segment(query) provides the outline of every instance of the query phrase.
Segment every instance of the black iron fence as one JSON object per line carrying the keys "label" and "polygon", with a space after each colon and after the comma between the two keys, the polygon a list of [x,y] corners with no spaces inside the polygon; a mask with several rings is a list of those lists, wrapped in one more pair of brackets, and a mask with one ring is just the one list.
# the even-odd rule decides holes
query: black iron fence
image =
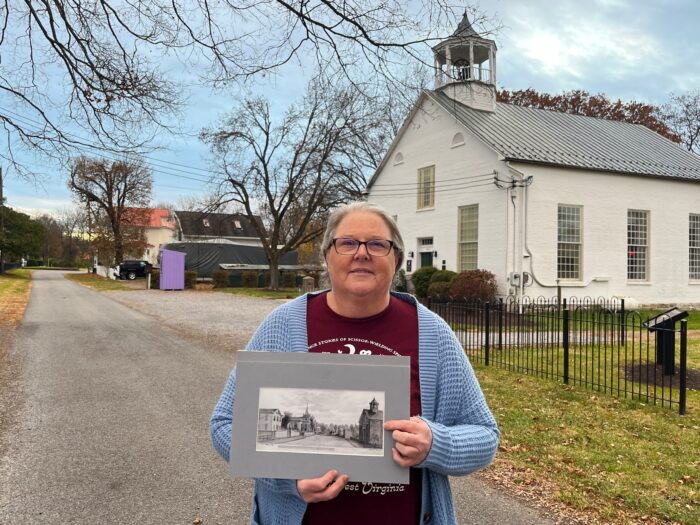
{"label": "black iron fence", "polygon": [[507,300],[489,303],[475,302],[442,302],[429,300],[427,306],[447,321],[453,329],[471,361],[558,380],[615,396],[635,399],[668,407],[676,407],[682,415],[686,408],[687,320],[680,321],[679,328],[671,328],[668,322],[650,327],[638,312],[625,310],[624,300],[587,299],[552,300],[541,298],[519,302]]}

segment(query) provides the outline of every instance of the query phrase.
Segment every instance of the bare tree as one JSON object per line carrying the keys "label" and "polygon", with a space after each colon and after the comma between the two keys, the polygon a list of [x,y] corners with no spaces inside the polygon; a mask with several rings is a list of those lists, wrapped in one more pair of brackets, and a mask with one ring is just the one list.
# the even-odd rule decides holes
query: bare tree
{"label": "bare tree", "polygon": [[[27,0],[0,4],[0,49],[3,59],[3,70],[0,76],[0,91],[3,95],[0,107],[0,123],[5,131],[7,149],[0,154],[23,174],[27,174],[15,157],[15,148],[19,145],[59,158],[64,158],[76,149],[95,147],[115,153],[141,149],[155,130],[148,124],[162,124],[164,119],[177,108],[177,91],[173,83],[166,81],[159,72],[156,60],[149,59],[146,46],[157,47],[158,43],[175,42],[163,33],[157,22],[165,13],[151,20],[141,19],[128,7],[131,2],[91,1],[76,0],[64,2],[50,1],[34,2]],[[136,9],[147,11],[146,3],[136,3]]]}
{"label": "bare tree", "polygon": [[[168,128],[168,115],[178,109],[180,83],[170,78],[160,65],[180,61],[209,85],[222,86],[275,72],[281,66],[292,62],[319,65],[327,78],[345,77],[360,90],[382,78],[392,83],[399,82],[407,60],[429,58],[428,46],[452,31],[460,13],[446,0],[406,2],[399,0],[348,0],[340,3],[323,0],[163,0],[138,1],[119,0],[13,1],[0,2],[0,51],[2,58],[0,119],[7,147],[0,150],[0,155],[21,169],[13,150],[20,145],[59,157],[94,147],[114,153],[141,151],[156,131]],[[484,27],[485,17],[471,8],[475,27]],[[85,132],[71,134],[67,129]]]}
{"label": "bare tree", "polygon": [[700,90],[696,90],[681,94],[672,94],[669,103],[665,104],[662,108],[667,123],[672,132],[680,138],[680,143],[689,151],[700,154]]}
{"label": "bare tree", "polygon": [[45,266],[52,266],[52,261],[61,261],[63,254],[63,233],[58,223],[55,218],[47,214],[43,214],[33,219],[42,225],[46,232],[42,248],[42,255]]}
{"label": "bare tree", "polygon": [[84,209],[76,208],[64,208],[57,213],[56,217],[56,221],[62,233],[63,237],[62,260],[68,264],[75,264],[80,254],[83,243],[80,235],[87,217]]}
{"label": "bare tree", "polygon": [[270,263],[271,279],[270,288],[278,288],[277,269],[281,256],[322,234],[326,216],[330,210],[343,202],[360,197],[366,185],[366,175],[353,158],[353,146],[359,137],[370,132],[374,122],[371,109],[363,105],[363,100],[352,90],[333,90],[326,86],[312,85],[303,103],[289,108],[279,123],[273,122],[269,102],[261,98],[246,99],[217,129],[204,130],[200,137],[211,146],[219,174],[219,203],[238,203],[251,220],[256,214],[262,217],[264,226],[252,220]]}
{"label": "bare tree", "polygon": [[68,185],[79,203],[86,207],[91,217],[91,229],[96,236],[96,240],[104,246],[101,256],[104,252],[104,248],[110,248],[117,263],[123,260],[125,254],[143,251],[145,244],[143,237],[144,227],[147,222],[152,185],[152,174],[140,160],[127,160],[109,163],[103,159],[92,159],[81,157],[74,161],[70,174]]}

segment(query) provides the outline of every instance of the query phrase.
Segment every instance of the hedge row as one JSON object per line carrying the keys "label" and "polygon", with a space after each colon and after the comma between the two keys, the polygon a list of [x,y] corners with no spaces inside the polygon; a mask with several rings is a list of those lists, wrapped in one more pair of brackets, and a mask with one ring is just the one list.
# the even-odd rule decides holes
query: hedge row
{"label": "hedge row", "polygon": [[[237,271],[217,270],[212,273],[213,284],[215,288],[237,287],[254,288],[264,288],[269,286],[270,282],[270,272],[244,271]],[[301,288],[304,275],[291,272],[281,272],[279,278],[279,285],[283,288]],[[319,274],[312,274],[317,288],[319,284]]]}
{"label": "hedge row", "polygon": [[433,267],[423,267],[414,272],[411,277],[416,295],[421,298],[429,297],[439,299],[478,299],[484,301],[489,301],[495,298],[497,291],[497,282],[494,274],[486,270],[471,270],[459,273],[447,270],[438,270]]}

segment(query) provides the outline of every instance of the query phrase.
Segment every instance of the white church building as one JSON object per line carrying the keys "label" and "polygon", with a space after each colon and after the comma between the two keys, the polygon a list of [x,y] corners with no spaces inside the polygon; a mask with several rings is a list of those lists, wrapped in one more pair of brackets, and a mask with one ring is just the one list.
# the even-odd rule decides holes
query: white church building
{"label": "white church building", "polygon": [[496,43],[475,33],[465,15],[454,34],[434,47],[436,71],[435,88],[422,93],[369,184],[366,198],[386,208],[397,220],[405,241],[407,257],[405,267],[408,274],[426,265],[453,270],[485,269],[495,273],[502,296],[623,297],[637,304],[700,303],[700,158],[643,126],[505,104],[496,101]]}

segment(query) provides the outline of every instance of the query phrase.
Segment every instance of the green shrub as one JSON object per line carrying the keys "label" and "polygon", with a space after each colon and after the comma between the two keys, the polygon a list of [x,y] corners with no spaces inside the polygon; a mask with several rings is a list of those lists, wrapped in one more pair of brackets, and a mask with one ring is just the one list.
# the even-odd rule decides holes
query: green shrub
{"label": "green shrub", "polygon": [[281,275],[281,279],[280,283],[283,288],[294,288],[296,285],[296,274],[293,272],[283,272]]}
{"label": "green shrub", "polygon": [[497,287],[496,278],[494,274],[486,270],[479,269],[466,271],[458,274],[452,283],[449,292],[451,298],[469,299],[474,300],[489,301],[494,300],[497,292]]}
{"label": "green shrub", "polygon": [[411,280],[414,286],[415,295],[422,298],[427,296],[431,276],[439,270],[432,266],[426,266],[414,271],[411,277]]}
{"label": "green shrub", "polygon": [[212,275],[213,285],[214,288],[225,288],[229,286],[229,272],[225,270],[215,270]]}
{"label": "green shrub", "polygon": [[408,292],[408,289],[406,275],[404,270],[400,269],[395,275],[393,280],[392,287],[393,290],[399,292]]}
{"label": "green shrub", "polygon": [[449,298],[449,294],[451,283],[443,281],[438,281],[430,284],[428,288],[428,296],[433,299],[443,300],[447,300]]}
{"label": "green shrub", "polygon": [[197,272],[195,271],[185,271],[185,288],[188,289],[192,289],[195,287],[197,278]]}
{"label": "green shrub", "polygon": [[159,289],[160,285],[160,271],[156,269],[153,269],[151,273],[151,289]]}
{"label": "green shrub", "polygon": [[242,286],[246,288],[256,288],[258,285],[258,273],[255,271],[249,270],[242,273]]}
{"label": "green shrub", "polygon": [[429,280],[430,284],[441,282],[452,283],[457,274],[456,272],[448,270],[438,270],[432,274]]}

